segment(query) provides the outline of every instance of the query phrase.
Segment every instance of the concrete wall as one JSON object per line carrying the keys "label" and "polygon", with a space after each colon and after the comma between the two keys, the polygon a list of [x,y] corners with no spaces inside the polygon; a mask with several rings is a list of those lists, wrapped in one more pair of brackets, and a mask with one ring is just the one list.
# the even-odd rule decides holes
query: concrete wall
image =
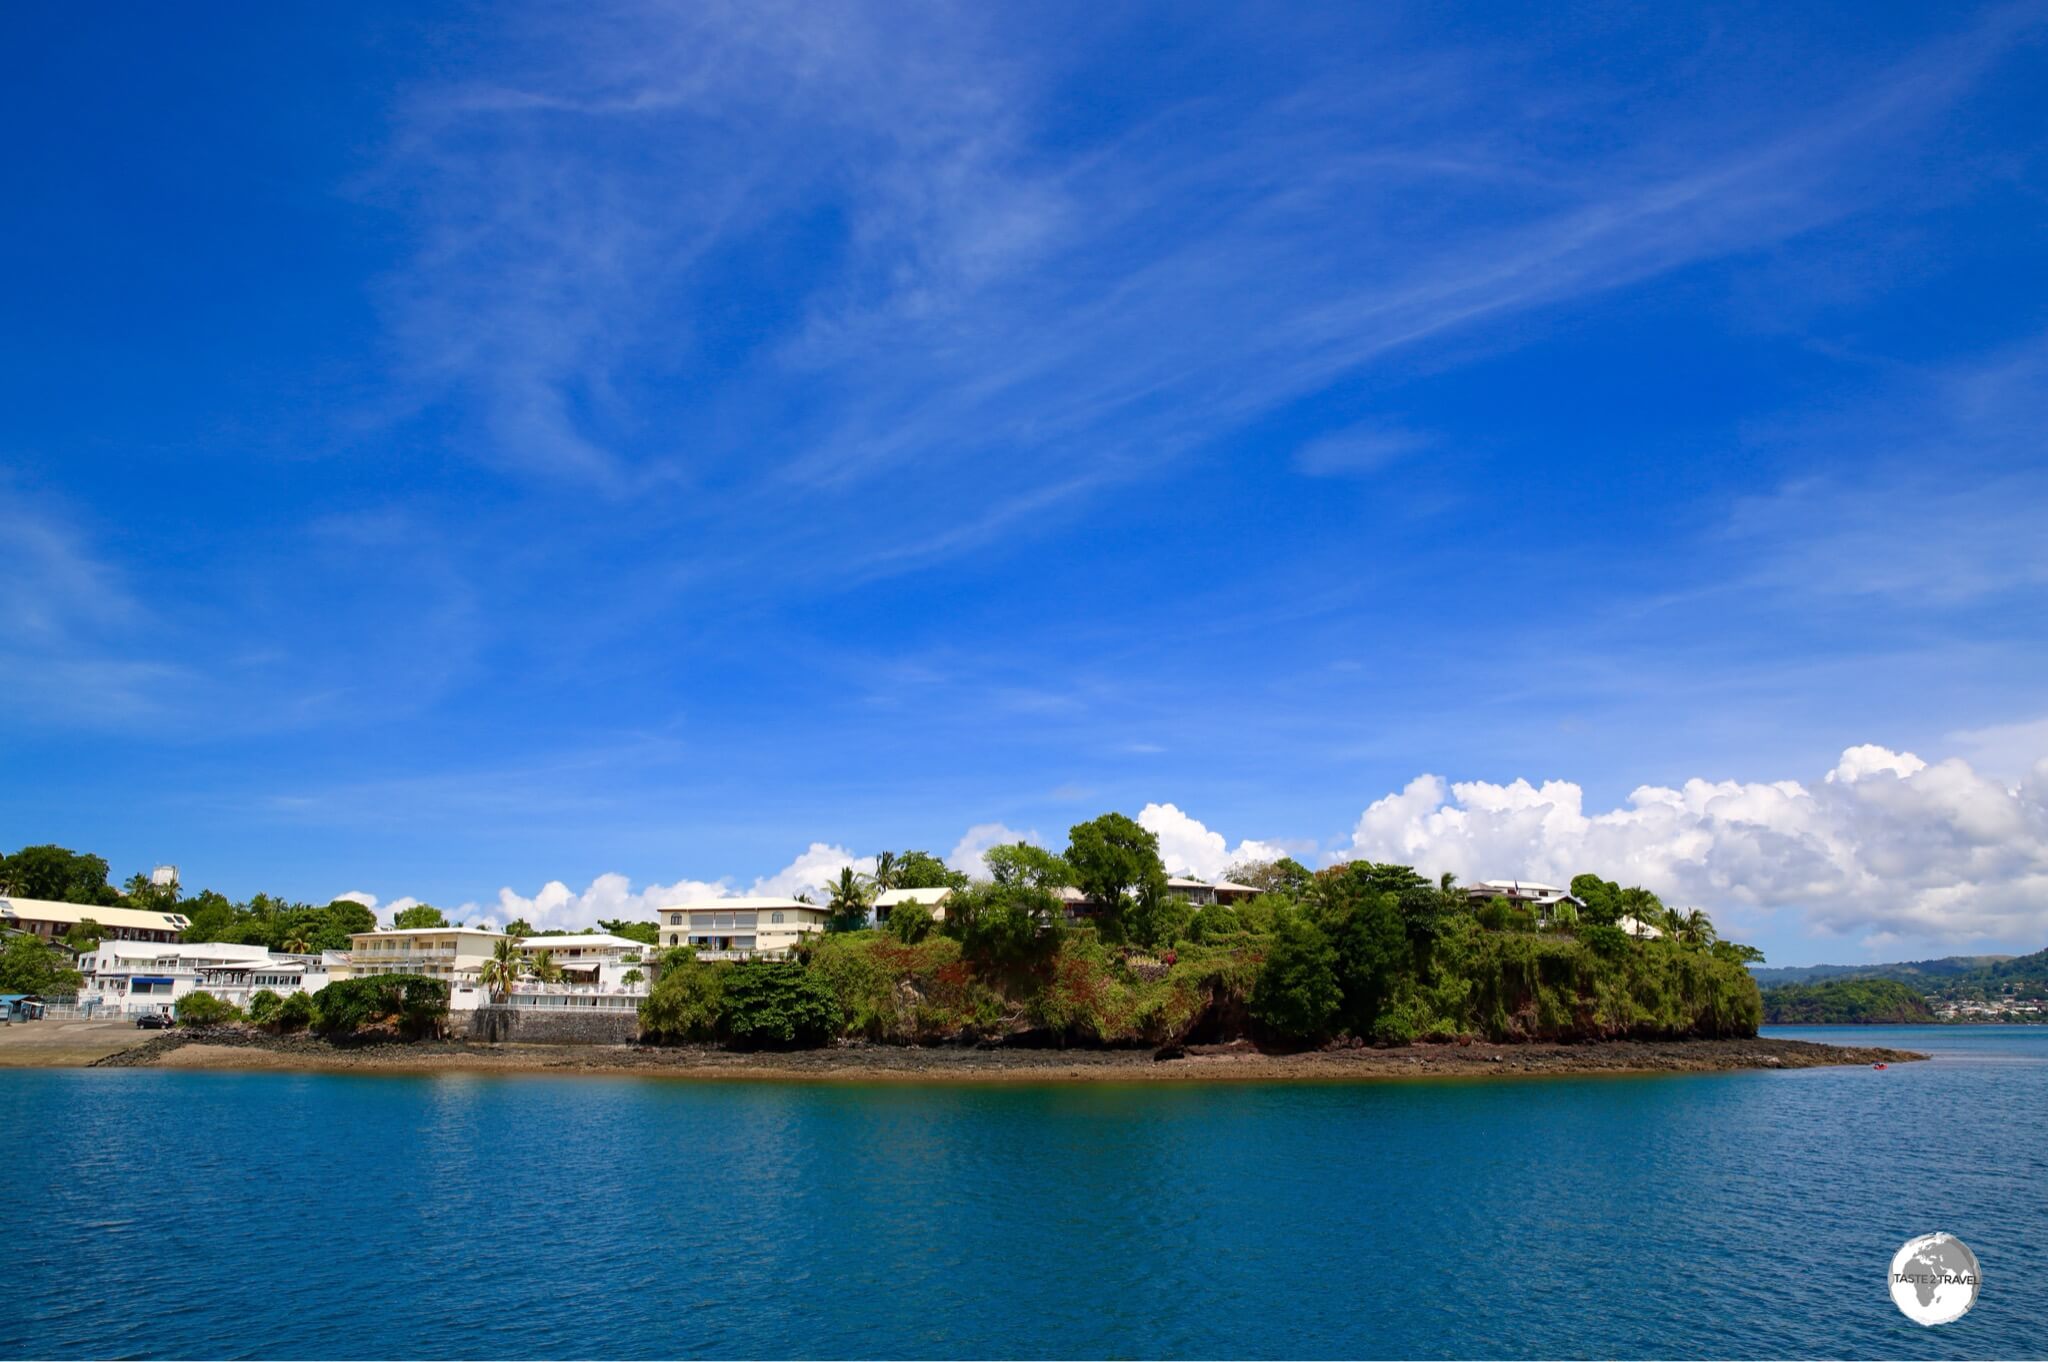
{"label": "concrete wall", "polygon": [[616,1045],[633,1043],[639,1035],[639,1020],[633,1011],[516,1008],[496,1006],[481,1006],[468,1013],[453,1013],[449,1019],[452,1037],[476,1041],[582,1045]]}

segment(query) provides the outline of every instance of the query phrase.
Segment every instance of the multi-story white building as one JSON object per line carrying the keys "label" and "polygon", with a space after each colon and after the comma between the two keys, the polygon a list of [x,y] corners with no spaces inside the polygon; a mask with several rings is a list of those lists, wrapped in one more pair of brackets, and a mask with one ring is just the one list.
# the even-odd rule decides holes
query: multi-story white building
{"label": "multi-story white building", "polygon": [[506,939],[502,932],[466,927],[383,929],[351,935],[350,963],[353,978],[377,975],[409,974],[474,984],[485,962],[492,958],[498,943]]}
{"label": "multi-story white building", "polygon": [[[105,939],[96,947],[80,954],[77,967],[84,977],[79,994],[80,1003],[102,1014],[132,1015],[165,1010],[187,995],[201,989],[214,990],[207,980],[218,972],[254,971],[275,959],[304,959],[300,957],[274,957],[266,946],[231,943],[160,943]],[[247,1002],[246,993],[229,999],[240,1005]]]}
{"label": "multi-story white building", "polygon": [[[649,973],[647,957],[657,949],[641,942],[604,933],[524,937],[519,948],[530,962],[545,951],[550,961],[562,971],[565,989],[614,993],[645,992],[645,978]],[[629,981],[627,975],[641,976]]]}
{"label": "multi-story white building", "polygon": [[824,932],[829,915],[824,907],[794,899],[766,897],[734,897],[663,907],[657,916],[662,947],[696,947],[700,959],[787,958],[802,936]]}
{"label": "multi-story white building", "polygon": [[1575,908],[1583,908],[1585,904],[1564,888],[1536,882],[1513,880],[1487,880],[1461,886],[1472,907],[1477,908],[1496,898],[1504,899],[1512,905],[1530,910],[1540,922],[1548,922],[1557,917],[1560,906],[1568,904]]}

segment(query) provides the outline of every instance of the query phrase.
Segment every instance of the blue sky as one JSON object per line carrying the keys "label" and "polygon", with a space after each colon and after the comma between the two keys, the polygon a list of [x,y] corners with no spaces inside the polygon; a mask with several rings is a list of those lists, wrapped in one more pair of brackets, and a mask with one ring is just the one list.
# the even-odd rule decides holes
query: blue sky
{"label": "blue sky", "polygon": [[1309,859],[1388,854],[1480,878],[1600,868],[1710,908],[1781,961],[2048,944],[2048,535],[2046,12],[2041,6],[1414,7],[270,6],[8,11],[0,92],[13,138],[0,411],[0,846],[52,839],[229,892],[415,899],[570,920],[688,887],[786,886],[882,847],[952,850],[1150,805],[1171,856],[1199,870],[1247,840]]}

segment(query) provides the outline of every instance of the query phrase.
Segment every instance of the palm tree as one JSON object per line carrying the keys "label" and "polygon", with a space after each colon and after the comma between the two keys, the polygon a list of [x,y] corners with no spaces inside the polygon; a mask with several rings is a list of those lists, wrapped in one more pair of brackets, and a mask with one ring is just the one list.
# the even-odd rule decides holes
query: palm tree
{"label": "palm tree", "polygon": [[1621,889],[1616,898],[1616,903],[1622,916],[1633,918],[1639,926],[1661,926],[1666,910],[1653,892],[1638,886]]}
{"label": "palm tree", "polygon": [[626,987],[630,988],[643,982],[645,977],[641,970],[633,968],[626,971],[621,977],[621,981]]}
{"label": "palm tree", "polygon": [[495,1000],[501,1002],[517,983],[524,968],[525,962],[516,939],[507,935],[496,944],[492,957],[484,963],[479,973],[479,980],[490,992]]}
{"label": "palm tree", "polygon": [[867,879],[848,865],[841,869],[836,880],[826,882],[820,889],[829,897],[826,906],[833,919],[831,925],[834,930],[856,930],[865,925],[873,891]]}
{"label": "palm tree", "polygon": [[551,984],[559,982],[563,976],[563,969],[554,961],[551,950],[542,949],[534,952],[529,968],[532,975],[542,983]]}
{"label": "palm tree", "polygon": [[293,931],[282,945],[283,952],[289,954],[307,954],[311,952],[311,946],[303,931]]}
{"label": "palm tree", "polygon": [[876,891],[885,891],[895,888],[895,878],[899,868],[897,855],[890,851],[883,851],[877,854],[874,870],[869,878],[871,883]]}
{"label": "palm tree", "polygon": [[1717,934],[1710,919],[1702,910],[1694,909],[1681,914],[1673,911],[1674,933],[1678,939],[1688,945],[1702,947],[1711,946]]}

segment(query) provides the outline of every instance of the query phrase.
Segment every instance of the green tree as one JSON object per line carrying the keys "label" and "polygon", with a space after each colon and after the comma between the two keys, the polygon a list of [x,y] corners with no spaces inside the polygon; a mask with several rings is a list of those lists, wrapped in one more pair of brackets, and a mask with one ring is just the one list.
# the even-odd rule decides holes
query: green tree
{"label": "green tree", "polygon": [[1614,925],[1622,913],[1619,886],[1594,874],[1583,873],[1573,877],[1569,891],[1585,905],[1581,915],[1585,921],[1598,925]]}
{"label": "green tree", "polygon": [[10,856],[0,857],[0,894],[50,901],[116,907],[122,898],[107,881],[109,863],[96,855],[77,853],[53,843],[24,847]]}
{"label": "green tree", "polygon": [[843,1011],[828,983],[794,962],[748,962],[735,967],[725,983],[723,1002],[724,1029],[737,1044],[779,1048],[823,1045],[839,1033],[844,1025]]}
{"label": "green tree", "polygon": [[675,948],[663,953],[658,963],[656,981],[638,1008],[643,1032],[653,1039],[672,1042],[712,1040],[722,1031],[724,984],[734,968],[731,964],[700,961],[692,949]]}
{"label": "green tree", "polygon": [[1276,860],[1258,860],[1235,863],[1222,873],[1225,880],[1246,885],[1263,893],[1279,894],[1298,901],[1305,897],[1314,880],[1313,872],[1291,857],[1282,857]]}
{"label": "green tree", "polygon": [[533,951],[528,969],[534,978],[544,984],[556,984],[562,980],[564,973],[562,968],[555,960],[552,951],[545,949]]}
{"label": "green tree", "polygon": [[964,888],[969,882],[968,876],[949,867],[939,858],[924,850],[904,851],[897,857],[891,875],[893,888],[904,889]]}
{"label": "green tree", "polygon": [[73,953],[81,953],[95,949],[101,943],[105,929],[91,917],[84,917],[65,934],[64,943]]}
{"label": "green tree", "polygon": [[515,918],[504,929],[504,934],[515,939],[528,937],[534,935],[535,930],[531,924],[523,918]]}
{"label": "green tree", "polygon": [[451,925],[440,910],[428,904],[416,904],[399,911],[393,918],[394,927],[400,929],[426,929],[447,927]]}
{"label": "green tree", "polygon": [[635,941],[650,946],[659,945],[659,930],[656,922],[618,919],[610,920],[600,919],[597,924],[600,930],[627,940]]}
{"label": "green tree", "polygon": [[1249,1008],[1254,1018],[1271,1032],[1295,1042],[1313,1042],[1327,1035],[1344,1001],[1337,975],[1337,955],[1320,929],[1303,914],[1290,914],[1279,924],[1253,989]]}
{"label": "green tree", "polygon": [[1188,929],[1195,911],[1183,895],[1168,892],[1164,879],[1147,880],[1140,885],[1126,912],[1124,926],[1129,940],[1148,949],[1162,949],[1181,939]]}
{"label": "green tree", "polygon": [[899,867],[898,860],[894,852],[885,850],[877,853],[875,867],[869,878],[877,892],[885,892],[897,887],[896,877]]}
{"label": "green tree", "polygon": [[1434,899],[1435,887],[1410,883],[1404,877],[1379,873],[1383,869],[1359,861],[1321,878],[1315,897],[1315,919],[1334,951],[1345,1020],[1355,1034],[1366,1035],[1391,1001],[1398,979],[1413,973],[1419,952],[1402,907],[1402,897],[1421,893]]}
{"label": "green tree", "polygon": [[255,1024],[267,1026],[273,1023],[282,1007],[283,1001],[282,997],[270,988],[257,989],[252,995],[247,1008],[248,1019]]}
{"label": "green tree", "polygon": [[1026,886],[1055,891],[1073,883],[1073,868],[1064,857],[1036,845],[1020,841],[989,848],[983,855],[990,877],[995,884],[1006,886]]}
{"label": "green tree", "polygon": [[62,953],[33,934],[22,932],[7,936],[0,944],[0,993],[17,993],[43,996],[75,994],[82,983],[82,976],[70,967]]}
{"label": "green tree", "polygon": [[1123,918],[1126,897],[1139,890],[1155,886],[1162,889],[1166,874],[1159,858],[1157,836],[1123,814],[1112,812],[1070,828],[1070,844],[1065,857],[1073,869],[1075,885],[1090,899],[1101,905],[1101,929],[1105,940],[1122,940],[1125,934]]}
{"label": "green tree", "polygon": [[210,1027],[241,1020],[241,1011],[232,1004],[204,990],[197,990],[179,999],[175,1006],[176,1020],[181,1027]]}
{"label": "green tree", "polygon": [[827,896],[826,907],[830,915],[827,926],[830,932],[860,930],[867,925],[869,909],[873,899],[873,889],[867,880],[850,866],[844,866],[834,880],[826,882],[820,889]]}
{"label": "green tree", "polygon": [[963,955],[981,968],[1000,970],[1042,961],[1056,950],[1064,928],[1064,903],[1050,891],[1030,885],[986,883],[955,891],[947,900],[943,931],[961,943]]}
{"label": "green tree", "polygon": [[915,945],[927,939],[935,928],[935,920],[932,911],[920,902],[912,901],[893,908],[887,925],[890,933],[897,939],[907,945]]}
{"label": "green tree", "polygon": [[639,968],[630,968],[621,975],[621,982],[629,989],[645,981],[645,976]]}
{"label": "green tree", "polygon": [[495,1003],[503,1003],[506,997],[516,986],[526,969],[526,962],[516,938],[507,935],[494,944],[492,956],[479,968],[479,983],[490,993]]}

